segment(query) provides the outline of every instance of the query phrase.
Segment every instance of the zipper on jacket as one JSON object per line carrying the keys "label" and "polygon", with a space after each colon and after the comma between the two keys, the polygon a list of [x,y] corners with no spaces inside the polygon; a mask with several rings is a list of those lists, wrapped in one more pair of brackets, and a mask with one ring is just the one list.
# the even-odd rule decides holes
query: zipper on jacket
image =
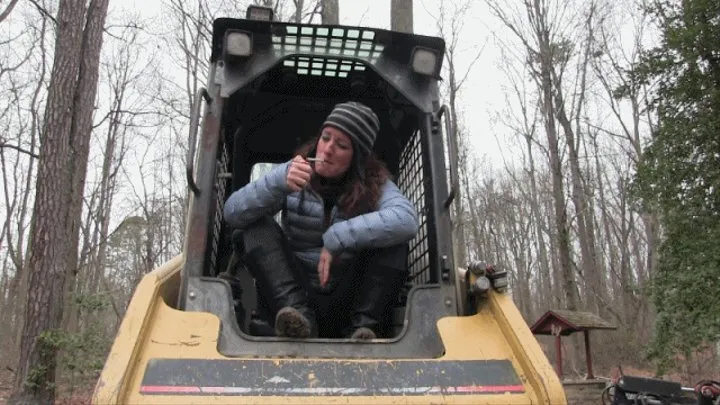
{"label": "zipper on jacket", "polygon": [[331,223],[333,209],[335,208],[333,204],[328,200],[323,198],[322,200],[323,206],[324,216],[323,221],[324,229],[328,229]]}

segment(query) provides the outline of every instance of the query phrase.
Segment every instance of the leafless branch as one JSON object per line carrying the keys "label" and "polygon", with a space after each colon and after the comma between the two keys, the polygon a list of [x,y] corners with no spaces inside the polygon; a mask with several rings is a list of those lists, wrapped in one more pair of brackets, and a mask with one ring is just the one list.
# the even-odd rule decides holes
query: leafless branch
{"label": "leafless branch", "polygon": [[10,2],[5,9],[5,10],[0,13],[0,23],[7,18],[12,11],[16,4],[17,4],[18,0],[10,0]]}
{"label": "leafless branch", "polygon": [[42,14],[47,18],[51,20],[56,26],[57,22],[55,18],[46,10],[44,6],[38,3],[37,0],[29,0],[38,10]]}
{"label": "leafless branch", "polygon": [[23,154],[27,155],[32,158],[37,159],[40,157],[36,154],[19,146],[15,145],[9,144],[3,141],[0,141],[0,148],[8,149],[12,149],[17,151]]}
{"label": "leafless branch", "polygon": [[318,1],[312,11],[308,12],[303,15],[303,21],[307,21],[311,22],[316,15],[321,17],[322,11],[322,2]]}

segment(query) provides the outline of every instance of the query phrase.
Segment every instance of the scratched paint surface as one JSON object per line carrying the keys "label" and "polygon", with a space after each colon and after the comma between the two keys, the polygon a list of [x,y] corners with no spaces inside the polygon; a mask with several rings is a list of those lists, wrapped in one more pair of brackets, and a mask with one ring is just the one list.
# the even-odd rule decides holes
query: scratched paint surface
{"label": "scratched paint surface", "polygon": [[369,362],[328,362],[305,360],[280,361],[258,360],[152,359],[147,367],[140,390],[144,395],[173,394],[198,395],[212,393],[216,395],[292,395],[296,396],[309,395],[414,395],[473,394],[524,393],[524,388],[510,362],[505,360],[461,361],[391,361]]}

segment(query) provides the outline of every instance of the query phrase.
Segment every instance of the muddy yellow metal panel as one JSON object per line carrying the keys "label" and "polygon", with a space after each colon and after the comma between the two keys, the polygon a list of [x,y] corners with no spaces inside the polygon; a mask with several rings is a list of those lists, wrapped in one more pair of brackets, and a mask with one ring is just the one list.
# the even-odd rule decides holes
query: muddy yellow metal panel
{"label": "muddy yellow metal panel", "polygon": [[466,317],[447,317],[437,323],[446,352],[438,359],[349,360],[345,359],[241,359],[224,357],[217,350],[220,321],[216,316],[206,313],[177,311],[166,304],[175,300],[182,260],[178,257],[145,277],[136,290],[97,385],[93,399],[93,404],[371,404],[567,404],[562,385],[509,296],[491,293],[477,315]]}

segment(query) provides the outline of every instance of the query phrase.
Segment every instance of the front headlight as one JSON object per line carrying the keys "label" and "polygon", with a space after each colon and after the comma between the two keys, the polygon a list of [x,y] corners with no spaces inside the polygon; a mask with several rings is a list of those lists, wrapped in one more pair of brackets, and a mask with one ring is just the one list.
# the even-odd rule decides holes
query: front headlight
{"label": "front headlight", "polygon": [[272,8],[253,5],[249,5],[246,11],[246,18],[249,19],[265,21],[272,21],[274,12]]}
{"label": "front headlight", "polygon": [[437,52],[428,48],[418,47],[414,49],[412,56],[412,68],[416,73],[428,76],[432,76],[436,74],[436,70],[438,61]]}
{"label": "front headlight", "polygon": [[227,30],[225,37],[225,52],[226,56],[237,57],[246,57],[251,55],[253,50],[252,36],[249,32],[236,30]]}

